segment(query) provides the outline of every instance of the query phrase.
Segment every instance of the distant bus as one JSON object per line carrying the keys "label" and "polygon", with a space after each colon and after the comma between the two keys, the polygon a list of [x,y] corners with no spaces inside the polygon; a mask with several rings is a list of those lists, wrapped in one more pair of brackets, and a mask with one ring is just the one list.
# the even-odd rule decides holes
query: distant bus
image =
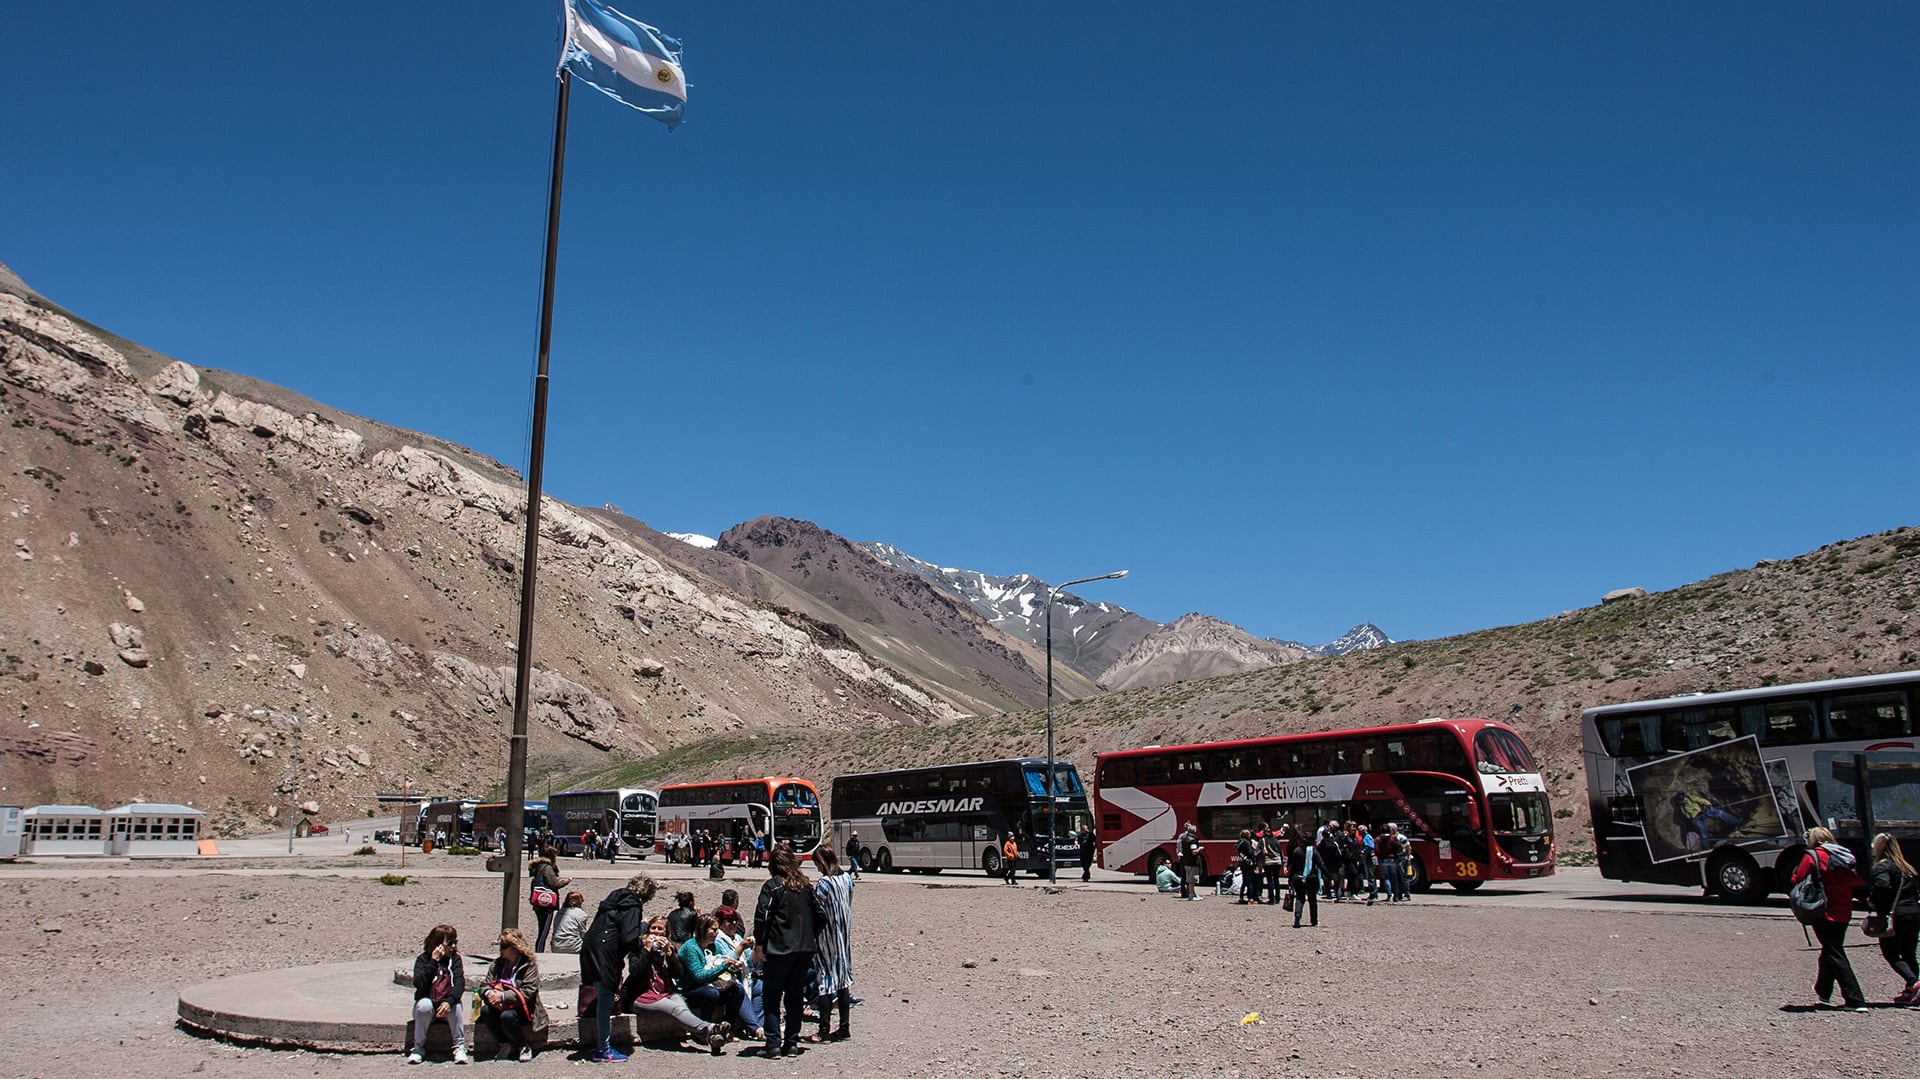
{"label": "distant bus", "polygon": [[658,793],[643,787],[569,791],[550,794],[547,801],[547,825],[554,833],[556,846],[561,854],[582,854],[581,836],[590,828],[600,837],[616,836],[615,856],[623,851],[631,856],[643,859],[653,851],[658,829]]}
{"label": "distant bus", "polygon": [[474,815],[478,802],[471,799],[445,799],[428,802],[420,811],[417,833],[423,842],[431,840],[438,845],[472,845],[474,840]]}
{"label": "distant bus", "polygon": [[[476,846],[484,850],[493,850],[495,833],[507,825],[509,803],[503,801],[476,805],[473,811],[473,829]],[[523,850],[529,849],[534,839],[543,833],[547,826],[547,805],[545,801],[532,800],[523,802]]]}
{"label": "distant bus", "polygon": [[1050,851],[1055,867],[1078,869],[1087,853],[1081,850],[1077,831],[1091,820],[1085,790],[1072,763],[1055,759],[1055,784],[1048,790],[1045,758],[1018,758],[838,776],[833,781],[833,843],[843,851],[850,835],[857,831],[873,867],[883,872],[902,870],[935,873],[948,868],[981,870],[991,877],[1003,873],[1002,837],[1012,831],[1023,854],[1016,867],[1047,876]]}
{"label": "distant bus", "polygon": [[821,810],[816,786],[807,780],[787,777],[768,777],[743,780],[666,785],[658,792],[661,833],[686,835],[703,829],[731,840],[735,850],[749,849],[753,834],[765,837],[769,849],[780,840],[790,840],[795,853],[807,856],[818,846],[822,833]]}
{"label": "distant bus", "polygon": [[1326,820],[1359,821],[1378,834],[1391,822],[1410,840],[1409,885],[1421,891],[1440,881],[1469,892],[1489,880],[1523,880],[1551,875],[1555,862],[1551,807],[1533,755],[1518,734],[1505,724],[1479,719],[1429,719],[1417,723],[1113,752],[1097,755],[1094,805],[1103,867],[1148,875],[1160,864],[1174,859],[1176,834],[1190,820],[1198,825],[1206,876],[1227,870],[1241,829],[1257,829],[1263,821],[1311,833]]}
{"label": "distant bus", "polygon": [[1920,742],[1911,710],[1920,699],[1920,670],[1667,698],[1590,708],[1582,713],[1583,752],[1598,867],[1608,879],[1700,887],[1731,902],[1754,902],[1785,888],[1804,848],[1804,831],[1813,824],[1827,825],[1863,849],[1866,838],[1849,786],[1843,789],[1842,805],[1824,813],[1817,787],[1822,759],[1844,754],[1850,773],[1853,753],[1896,754],[1911,762]]}

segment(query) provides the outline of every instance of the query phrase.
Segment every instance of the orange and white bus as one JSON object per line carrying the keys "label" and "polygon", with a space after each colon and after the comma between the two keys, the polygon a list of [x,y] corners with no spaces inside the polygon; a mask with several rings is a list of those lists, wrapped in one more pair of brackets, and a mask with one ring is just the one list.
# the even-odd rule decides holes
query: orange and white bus
{"label": "orange and white bus", "polygon": [[1467,892],[1490,880],[1523,880],[1550,875],[1554,867],[1553,813],[1532,753],[1518,734],[1505,724],[1479,719],[1431,719],[1409,724],[1120,751],[1097,755],[1094,809],[1102,867],[1145,875],[1174,858],[1176,836],[1189,820],[1197,823],[1207,877],[1227,870],[1241,829],[1284,824],[1309,834],[1327,820],[1359,821],[1378,834],[1391,822],[1410,840],[1410,886],[1421,891],[1440,881]]}
{"label": "orange and white bus", "polygon": [[809,780],[787,777],[766,777],[742,780],[667,785],[659,788],[659,824],[661,835],[687,835],[702,829],[728,839],[735,850],[749,849],[753,835],[763,836],[768,850],[782,840],[788,840],[797,854],[808,855],[818,846],[822,833],[822,815],[817,787]]}

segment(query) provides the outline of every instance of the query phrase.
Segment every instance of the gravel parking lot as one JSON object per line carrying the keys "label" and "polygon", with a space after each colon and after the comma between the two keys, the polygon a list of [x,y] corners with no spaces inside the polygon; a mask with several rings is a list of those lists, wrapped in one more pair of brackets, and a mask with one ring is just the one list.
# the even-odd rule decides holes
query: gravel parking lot
{"label": "gravel parking lot", "polygon": [[[1920,1027],[1920,1011],[1882,1006],[1865,1015],[1812,1008],[1814,954],[1782,911],[1705,905],[1683,892],[1606,884],[1589,870],[1572,870],[1538,888],[1429,896],[1399,907],[1322,904],[1320,928],[1295,930],[1279,908],[1240,906],[1222,897],[1187,904],[1104,872],[1094,885],[1004,887],[975,875],[867,877],[857,890],[854,1037],[784,1061],[649,1047],[625,1065],[590,1065],[557,1050],[516,1068],[527,1074],[671,1067],[676,1074],[1070,1075],[1074,1076],[1599,1075],[1907,1075]],[[25,1076],[386,1075],[402,1057],[239,1047],[191,1035],[174,1024],[181,989],[222,975],[385,956],[407,963],[430,924],[451,920],[471,944],[498,926],[500,885],[470,858],[409,856],[406,885],[382,885],[378,874],[397,871],[391,847],[378,860],[322,856],[153,865],[77,861],[0,866],[0,908],[24,936],[24,959],[0,1073]],[[566,868],[594,901],[638,869],[694,890],[709,910],[725,884],[655,862]],[[1850,954],[1870,997],[1885,1002],[1899,986],[1873,946],[1860,939]],[[751,898],[764,875],[740,869],[731,884]]]}

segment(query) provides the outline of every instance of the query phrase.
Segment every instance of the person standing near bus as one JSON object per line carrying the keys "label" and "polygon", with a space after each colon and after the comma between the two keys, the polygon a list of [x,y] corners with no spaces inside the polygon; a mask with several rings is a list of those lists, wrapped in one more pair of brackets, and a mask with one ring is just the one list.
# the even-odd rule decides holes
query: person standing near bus
{"label": "person standing near bus", "polygon": [[1179,839],[1178,851],[1182,867],[1182,899],[1198,901],[1197,889],[1203,866],[1200,842],[1195,821],[1188,821]]}
{"label": "person standing near bus", "polygon": [[1841,989],[1844,1006],[1862,1012],[1867,1010],[1865,999],[1845,952],[1845,936],[1852,916],[1852,892],[1866,883],[1853,868],[1855,860],[1846,848],[1836,843],[1832,832],[1824,827],[1814,827],[1806,833],[1807,850],[1791,876],[1790,884],[1797,884],[1810,874],[1817,874],[1828,899],[1823,915],[1811,924],[1812,932],[1821,944],[1814,989],[1822,1005],[1830,1005],[1832,992],[1836,982]]}
{"label": "person standing near bus", "polygon": [[1920,1004],[1920,976],[1916,967],[1916,947],[1920,942],[1920,878],[1902,854],[1899,841],[1884,831],[1874,837],[1871,849],[1872,856],[1870,909],[1890,920],[1892,935],[1879,938],[1882,956],[1902,980],[1905,988],[1891,1000],[1896,1005]]}
{"label": "person standing near bus", "polygon": [[1398,902],[1405,898],[1405,874],[1402,860],[1405,850],[1405,842],[1399,833],[1397,824],[1389,822],[1377,844],[1377,852],[1379,860],[1379,873],[1386,887],[1388,903]]}
{"label": "person standing near bus", "polygon": [[1318,920],[1317,906],[1319,883],[1319,878],[1323,871],[1318,864],[1316,856],[1316,846],[1303,835],[1297,838],[1289,858],[1291,874],[1290,884],[1294,897],[1294,927],[1299,929],[1303,912],[1311,911],[1311,925],[1317,928]]}
{"label": "person standing near bus", "polygon": [[850,831],[846,847],[847,870],[855,881],[861,878],[861,862],[862,850],[857,831]]}
{"label": "person standing near bus", "polygon": [[1008,885],[1017,886],[1017,862],[1019,850],[1013,831],[1006,831],[1002,848],[1004,881]]}
{"label": "person standing near bus", "polygon": [[1284,824],[1276,827],[1267,822],[1262,822],[1263,842],[1261,870],[1263,874],[1267,905],[1279,905],[1282,901],[1281,877],[1286,855],[1288,826]]}
{"label": "person standing near bus", "polygon": [[1082,882],[1090,882],[1091,869],[1095,856],[1095,848],[1096,840],[1090,824],[1084,823],[1079,828],[1078,839],[1082,864]]}
{"label": "person standing near bus", "polygon": [[1257,853],[1264,840],[1264,829],[1256,839],[1256,834],[1243,828],[1236,846],[1241,886],[1237,905],[1247,905],[1251,902],[1258,903],[1261,873]]}

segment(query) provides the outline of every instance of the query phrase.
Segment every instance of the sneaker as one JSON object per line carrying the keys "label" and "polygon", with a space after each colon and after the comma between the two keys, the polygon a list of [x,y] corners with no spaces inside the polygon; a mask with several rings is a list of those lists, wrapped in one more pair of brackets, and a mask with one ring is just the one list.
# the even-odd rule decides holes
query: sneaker
{"label": "sneaker", "polygon": [[467,1049],[464,1045],[454,1047],[453,1056],[453,1062],[457,1065],[463,1065],[471,1063],[471,1059]]}
{"label": "sneaker", "polygon": [[1904,989],[1893,997],[1892,1003],[1896,1005],[1911,1005],[1920,1000],[1920,984]]}
{"label": "sneaker", "polygon": [[1862,1003],[1852,1007],[1852,1011],[1859,1013],[1867,1013],[1870,1009],[1866,1004]]}
{"label": "sneaker", "polygon": [[712,1056],[721,1056],[728,1040],[730,1029],[729,1024],[721,1022],[710,1025],[707,1041],[709,1050]]}
{"label": "sneaker", "polygon": [[610,1062],[615,1063],[628,1061],[629,1055],[609,1046],[589,1059],[598,1062]]}
{"label": "sneaker", "polygon": [[411,1065],[416,1065],[421,1064],[425,1061],[423,1055],[420,1051],[416,1050],[408,1055],[407,1063]]}
{"label": "sneaker", "polygon": [[533,1053],[530,1046],[522,1046],[519,1050],[517,1057],[518,1062],[523,1063],[531,1062],[533,1058]]}

